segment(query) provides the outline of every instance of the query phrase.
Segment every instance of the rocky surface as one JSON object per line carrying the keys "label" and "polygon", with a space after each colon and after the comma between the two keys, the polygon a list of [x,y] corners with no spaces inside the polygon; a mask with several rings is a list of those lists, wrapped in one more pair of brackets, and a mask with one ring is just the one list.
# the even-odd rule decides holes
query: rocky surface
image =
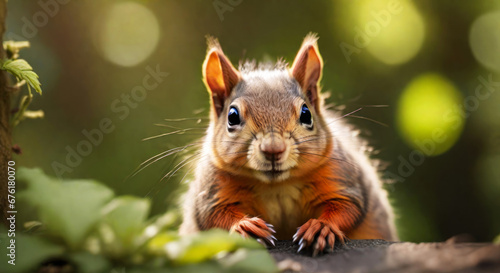
{"label": "rocky surface", "polygon": [[303,272],[307,273],[318,272],[437,272],[500,272],[500,246],[489,243],[473,243],[459,242],[453,238],[446,242],[438,243],[426,243],[388,242],[381,240],[350,240],[343,246],[336,246],[333,252],[312,258],[310,253],[305,252],[297,254],[298,246],[289,241],[279,241],[275,248],[269,250],[272,256],[277,260],[279,267],[287,272]]}

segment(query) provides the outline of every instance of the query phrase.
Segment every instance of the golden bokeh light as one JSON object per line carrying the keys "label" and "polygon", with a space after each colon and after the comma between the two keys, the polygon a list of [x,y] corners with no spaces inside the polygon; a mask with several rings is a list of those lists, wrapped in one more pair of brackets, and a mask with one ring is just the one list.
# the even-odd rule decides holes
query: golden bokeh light
{"label": "golden bokeh light", "polygon": [[495,71],[500,72],[500,11],[496,11],[490,13],[484,14],[474,21],[470,29],[469,41],[473,55],[479,62],[487,68]]}
{"label": "golden bokeh light", "polygon": [[457,141],[463,129],[464,123],[464,117],[462,107],[463,97],[451,82],[439,74],[432,74],[430,73],[419,76],[410,82],[403,92],[399,100],[397,114],[396,116],[398,129],[406,142],[413,148],[428,156],[433,156],[441,154],[450,149]]}
{"label": "golden bokeh light", "polygon": [[160,28],[159,23],[155,15],[144,5],[134,2],[120,2],[122,3],[113,4],[97,28],[96,44],[105,59],[115,64],[127,67],[131,67],[140,63],[149,57],[153,52],[158,44],[160,33]]}

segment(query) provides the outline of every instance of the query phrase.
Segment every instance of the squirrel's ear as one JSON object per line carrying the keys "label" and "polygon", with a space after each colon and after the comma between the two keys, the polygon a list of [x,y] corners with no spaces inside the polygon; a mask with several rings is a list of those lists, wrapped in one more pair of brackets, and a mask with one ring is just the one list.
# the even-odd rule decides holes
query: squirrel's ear
{"label": "squirrel's ear", "polygon": [[218,117],[223,110],[225,99],[230,95],[232,90],[239,81],[240,79],[240,74],[233,66],[229,60],[222,51],[216,40],[209,40],[209,50],[203,65],[203,79],[212,98],[212,104]]}
{"label": "squirrel's ear", "polygon": [[297,80],[305,94],[314,107],[318,106],[319,89],[318,85],[321,78],[322,72],[323,62],[318,50],[317,41],[317,36],[313,34],[310,34],[306,36],[300,49],[296,56],[291,69],[292,76]]}

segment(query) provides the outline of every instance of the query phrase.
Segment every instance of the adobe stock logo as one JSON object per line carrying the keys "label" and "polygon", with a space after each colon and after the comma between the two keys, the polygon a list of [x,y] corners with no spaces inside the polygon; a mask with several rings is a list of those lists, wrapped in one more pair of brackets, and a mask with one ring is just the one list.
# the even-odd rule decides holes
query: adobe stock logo
{"label": "adobe stock logo", "polygon": [[234,8],[241,4],[244,0],[214,0],[212,4],[221,22],[224,21],[224,13],[229,12],[233,12]]}
{"label": "adobe stock logo", "polygon": [[62,6],[67,4],[72,0],[40,0],[37,2],[40,10],[36,11],[31,17],[31,19],[25,16],[21,17],[22,25],[21,31],[22,37],[14,33],[10,32],[6,34],[7,40],[20,40],[18,41],[34,38],[38,33],[39,29],[44,27],[48,24],[50,19],[56,16],[60,11]]}

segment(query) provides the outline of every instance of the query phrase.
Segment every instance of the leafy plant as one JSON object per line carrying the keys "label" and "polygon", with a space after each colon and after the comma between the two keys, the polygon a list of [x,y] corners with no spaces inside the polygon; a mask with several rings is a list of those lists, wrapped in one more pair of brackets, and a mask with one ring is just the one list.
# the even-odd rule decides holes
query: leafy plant
{"label": "leafy plant", "polygon": [[24,225],[30,230],[16,234],[17,250],[16,266],[11,266],[5,261],[0,263],[0,272],[26,272],[36,270],[42,263],[52,259],[64,260],[76,266],[78,272],[109,272],[113,269],[127,268],[127,272],[271,272],[277,271],[274,261],[265,249],[257,241],[219,230],[212,230],[180,238],[175,231],[179,218],[175,212],[168,212],[159,216],[148,218],[150,203],[148,199],[129,196],[116,196],[109,188],[93,180],[80,180],[62,181],[46,175],[39,169],[20,168],[18,172],[18,182],[27,187],[18,193],[18,200],[28,205],[22,210],[36,209],[37,218]]}
{"label": "leafy plant", "polygon": [[35,89],[36,93],[42,94],[41,85],[38,79],[38,75],[34,72],[32,67],[28,63],[28,62],[23,59],[9,59],[1,63],[0,69],[4,70],[10,73],[15,76],[18,80],[22,81],[22,80],[26,81],[30,95],[31,93],[31,88]]}
{"label": "leafy plant", "polygon": [[8,72],[14,76],[18,81],[14,87],[17,89],[27,83],[28,90],[28,94],[21,97],[19,108],[13,118],[12,121],[13,126],[16,126],[19,122],[25,118],[39,118],[44,116],[43,111],[40,110],[36,111],[29,111],[28,107],[32,100],[33,96],[31,89],[32,88],[41,95],[42,93],[41,84],[38,78],[38,76],[28,62],[23,59],[18,59],[20,50],[30,46],[29,42],[25,41],[20,42],[6,41],[3,45],[8,58],[4,60],[0,59],[0,69]]}

